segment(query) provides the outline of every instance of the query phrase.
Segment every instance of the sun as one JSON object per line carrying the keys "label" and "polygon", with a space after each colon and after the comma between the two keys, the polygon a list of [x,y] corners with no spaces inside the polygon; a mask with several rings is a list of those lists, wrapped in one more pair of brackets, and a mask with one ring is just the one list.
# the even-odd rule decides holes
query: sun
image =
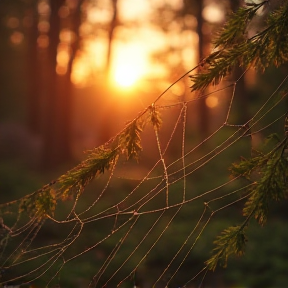
{"label": "sun", "polygon": [[122,64],[115,67],[114,75],[114,79],[118,86],[125,88],[130,87],[136,84],[137,82],[141,77],[139,69],[136,65],[131,64],[127,63],[129,64]]}
{"label": "sun", "polygon": [[113,66],[112,68],[111,79],[113,83],[122,88],[131,88],[136,86],[144,75],[147,69],[147,61],[143,55],[143,51],[139,50],[140,45],[119,45],[114,56]]}

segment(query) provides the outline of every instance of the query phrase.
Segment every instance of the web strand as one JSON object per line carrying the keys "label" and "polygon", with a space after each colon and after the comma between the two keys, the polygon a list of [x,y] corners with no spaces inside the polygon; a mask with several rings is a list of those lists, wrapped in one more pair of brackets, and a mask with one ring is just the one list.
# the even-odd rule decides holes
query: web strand
{"label": "web strand", "polygon": [[[47,285],[51,287],[64,279],[71,263],[76,263],[81,259],[88,262],[93,258],[91,271],[87,271],[88,287],[122,287],[133,278],[134,287],[138,277],[149,277],[149,283],[155,287],[159,285],[183,287],[196,281],[202,285],[207,280],[209,267],[201,262],[202,267],[183,278],[183,267],[192,262],[205,234],[224,212],[246,201],[250,197],[254,182],[230,175],[229,165],[240,158],[242,152],[249,154],[257,145],[257,139],[263,139],[273,127],[283,126],[287,111],[282,111],[283,104],[287,97],[285,90],[279,95],[287,83],[287,74],[268,97],[256,107],[246,123],[233,122],[233,114],[239,112],[235,106],[237,88],[248,69],[233,83],[222,84],[219,88],[207,91],[197,97],[182,97],[183,101],[176,100],[171,104],[171,95],[167,96],[169,90],[182,79],[195,70],[198,66],[184,74],[157,97],[153,103],[138,114],[134,120],[151,118],[151,114],[160,112],[163,122],[161,127],[155,122],[152,126],[153,131],[144,139],[149,145],[143,145],[143,159],[139,158],[139,164],[132,163],[127,169],[127,161],[116,156],[105,175],[100,175],[92,185],[92,193],[86,194],[86,187],[76,190],[68,212],[57,211],[54,215],[47,215],[41,218],[37,214],[33,216],[15,212],[24,199],[28,199],[51,189],[57,190],[58,179],[22,199],[1,205],[3,221],[0,232],[6,237],[1,244],[1,268],[14,275],[0,280],[2,286],[10,282],[29,283],[45,278]],[[218,108],[217,117],[211,120],[211,128],[208,136],[204,140],[198,137],[192,115],[197,114],[196,102],[216,95],[226,106]],[[41,243],[41,233],[45,233],[45,229],[55,229],[60,234],[45,242]],[[107,147],[113,143],[124,129],[103,146]],[[28,271],[24,269],[30,264],[32,268]],[[216,118],[221,116],[222,121],[218,123]],[[244,218],[243,223],[248,220]]]}

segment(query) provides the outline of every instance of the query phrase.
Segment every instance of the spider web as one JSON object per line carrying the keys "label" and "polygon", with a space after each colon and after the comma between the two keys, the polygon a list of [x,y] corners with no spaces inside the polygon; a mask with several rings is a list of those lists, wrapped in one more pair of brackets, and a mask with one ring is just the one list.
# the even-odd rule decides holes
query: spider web
{"label": "spider web", "polygon": [[[229,166],[241,156],[249,156],[264,136],[279,127],[283,127],[286,113],[283,109],[284,95],[279,92],[287,82],[287,76],[281,80],[267,98],[254,105],[251,118],[245,123],[233,123],[231,119],[240,113],[236,104],[236,97],[239,81],[246,75],[246,70],[237,81],[226,81],[215,87],[210,87],[203,93],[190,94],[182,99],[173,96],[169,89],[181,81],[186,81],[188,72],[165,90],[140,116],[154,109],[160,112],[163,122],[160,129],[147,125],[141,135],[143,149],[138,162],[120,157],[114,161],[110,170],[106,171],[74,198],[58,204],[54,216],[43,219],[18,212],[19,200],[1,205],[1,284],[14,283],[22,284],[37,283],[42,286],[57,287],[65,287],[70,278],[70,287],[171,287],[194,287],[202,283],[209,272],[206,265],[198,260],[200,254],[206,252],[208,258],[215,235],[223,229],[217,218],[226,219],[226,223],[232,224],[242,217],[240,207],[248,196],[248,189],[253,183],[229,175]],[[214,123],[208,136],[203,139],[195,132],[195,121],[199,102],[211,96],[217,97],[220,104],[216,114],[209,123]],[[56,181],[47,184],[53,188]]]}

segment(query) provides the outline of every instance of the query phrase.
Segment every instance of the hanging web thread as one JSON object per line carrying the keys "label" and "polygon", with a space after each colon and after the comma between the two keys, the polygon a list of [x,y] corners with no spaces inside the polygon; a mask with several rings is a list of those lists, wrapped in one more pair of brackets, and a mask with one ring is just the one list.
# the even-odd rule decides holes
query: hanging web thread
{"label": "hanging web thread", "polygon": [[[32,283],[40,279],[50,286],[61,284],[70,266],[97,257],[89,264],[92,268],[85,274],[87,287],[123,286],[129,283],[136,286],[137,277],[144,278],[146,272],[152,287],[162,283],[165,287],[175,282],[179,288],[195,282],[201,285],[207,276],[208,268],[205,262],[197,271],[187,272],[184,279],[182,268],[193,259],[193,254],[204,234],[222,211],[242,202],[249,197],[249,189],[254,183],[243,184],[238,177],[230,178],[228,167],[219,162],[224,161],[226,153],[235,154],[234,160],[241,156],[234,147],[250,136],[249,150],[253,148],[253,138],[278,125],[285,127],[284,132],[287,137],[287,111],[275,113],[287,98],[285,93],[279,98],[279,92],[287,83],[288,75],[282,80],[270,95],[260,103],[246,123],[231,123],[231,115],[237,112],[235,96],[240,79],[245,76],[246,71],[233,83],[223,84],[196,97],[187,97],[180,102],[178,98],[172,103],[169,94],[169,104],[165,103],[171,87],[186,77],[194,68],[171,85],[148,107],[138,114],[139,119],[149,113],[148,119],[155,118],[152,122],[155,137],[147,136],[149,145],[143,147],[143,156],[153,146],[158,153],[153,155],[154,161],[139,158],[139,163],[130,170],[125,167],[126,160],[118,157],[114,158],[108,170],[97,178],[89,195],[80,187],[73,187],[75,194],[68,202],[70,209],[63,213],[47,214],[45,218],[38,215],[27,216],[24,210],[18,213],[19,204],[23,199],[1,205],[1,285],[9,283]],[[215,125],[209,135],[200,141],[196,136],[189,136],[197,128],[188,117],[196,112],[195,108],[198,101],[216,94],[223,107],[217,111],[223,121],[219,126]],[[54,191],[58,191],[59,180],[55,180],[34,193],[25,197],[29,199],[37,196],[47,192],[52,198]],[[40,240],[45,229],[57,231],[57,235],[44,243]],[[166,261],[155,269],[153,262],[155,254]],[[132,172],[138,169],[142,164],[144,168],[134,177]],[[220,176],[218,181],[210,181],[212,174]],[[182,231],[178,230],[181,222],[186,224]],[[174,240],[176,244],[172,248],[168,245]],[[158,117],[162,117],[162,124],[158,123]],[[117,139],[117,134],[107,145]],[[179,116],[172,119],[171,114]]]}

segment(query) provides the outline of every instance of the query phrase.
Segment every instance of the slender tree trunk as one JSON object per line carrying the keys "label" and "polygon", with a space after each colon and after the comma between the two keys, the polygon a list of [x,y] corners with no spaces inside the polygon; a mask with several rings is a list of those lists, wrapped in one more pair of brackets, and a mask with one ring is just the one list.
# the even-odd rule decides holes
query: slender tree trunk
{"label": "slender tree trunk", "polygon": [[[113,11],[113,14],[108,33],[108,39],[107,58],[105,75],[106,83],[106,87],[104,87],[103,95],[99,101],[99,105],[101,110],[100,113],[100,122],[101,124],[98,129],[100,145],[106,143],[113,135],[113,127],[115,119],[115,113],[118,111],[113,107],[112,98],[109,80],[112,68],[112,51],[113,41],[115,29],[118,24],[118,11],[117,4],[118,0],[111,0],[112,7]],[[111,116],[113,112],[114,117]]]}
{"label": "slender tree trunk", "polygon": [[70,150],[65,129],[67,129],[61,122],[61,113],[67,113],[68,109],[66,109],[65,101],[63,98],[63,94],[57,93],[59,92],[58,79],[56,72],[57,60],[56,62],[58,43],[59,45],[60,19],[58,13],[60,7],[64,4],[65,0],[50,0],[50,7],[51,11],[50,18],[49,45],[48,57],[49,59],[47,70],[47,94],[46,105],[44,113],[44,133],[43,137],[44,142],[43,149],[43,168],[52,168],[66,161],[70,156]]}
{"label": "slender tree trunk", "polygon": [[[244,124],[249,120],[248,105],[248,96],[244,75],[243,77],[244,69],[238,66],[234,68],[234,70],[232,76],[235,81],[237,81],[237,84],[235,93],[234,97],[238,113],[235,114],[238,116],[236,116],[234,121],[238,122],[233,124]],[[242,1],[238,0],[230,0],[230,6],[232,10],[232,11],[236,11],[239,7]]]}
{"label": "slender tree trunk", "polygon": [[62,153],[58,156],[62,162],[72,160],[71,142],[72,140],[73,106],[73,85],[71,81],[71,76],[73,64],[77,51],[79,48],[79,28],[81,24],[81,5],[83,1],[75,0],[78,3],[73,12],[72,10],[68,20],[69,22],[69,27],[76,37],[74,42],[71,45],[71,53],[69,61],[67,67],[67,72],[63,75],[58,75],[58,92],[57,90],[58,98],[58,102],[57,117],[59,137],[57,145],[57,150]]}
{"label": "slender tree trunk", "polygon": [[115,28],[117,27],[118,23],[118,13],[117,4],[118,0],[110,0],[112,1],[113,13],[112,19],[110,25],[108,33],[108,44],[107,59],[106,72],[106,76],[109,77],[109,74],[111,70],[112,51],[112,47],[114,34]]}
{"label": "slender tree trunk", "polygon": [[[202,140],[203,139],[208,136],[209,130],[209,111],[205,101],[207,99],[203,98],[202,98],[197,101],[198,105],[198,124],[199,134]],[[199,42],[198,43],[198,49],[199,61],[200,61],[204,58],[205,54],[205,48],[206,42],[203,33],[203,19],[202,15],[203,7],[203,0],[199,0],[195,3],[197,6],[197,30]]]}
{"label": "slender tree trunk", "polygon": [[29,12],[32,19],[32,25],[28,32],[29,50],[28,54],[29,60],[29,67],[28,74],[29,72],[28,101],[28,105],[27,124],[30,131],[34,134],[41,134],[41,125],[42,121],[41,112],[41,98],[40,87],[39,87],[41,80],[38,50],[37,48],[38,28],[38,16],[37,7],[38,1],[36,0],[32,2],[31,7]]}

